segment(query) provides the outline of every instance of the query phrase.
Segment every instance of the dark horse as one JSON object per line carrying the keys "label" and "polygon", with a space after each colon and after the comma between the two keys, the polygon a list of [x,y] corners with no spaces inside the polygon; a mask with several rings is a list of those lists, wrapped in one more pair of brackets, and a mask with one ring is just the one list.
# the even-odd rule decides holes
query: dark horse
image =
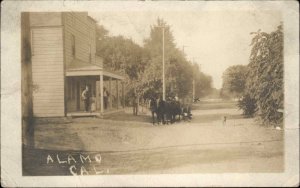
{"label": "dark horse", "polygon": [[161,96],[157,103],[157,119],[158,123],[162,123],[165,124],[165,116],[166,108],[165,110],[166,106],[166,103],[162,98]]}
{"label": "dark horse", "polygon": [[179,101],[171,100],[170,100],[166,102],[166,114],[168,122],[172,123],[171,124],[175,122],[176,121],[176,117],[177,115],[179,116],[179,120],[180,122],[180,117],[182,113],[181,106]]}
{"label": "dark horse", "polygon": [[179,119],[180,121],[180,116],[182,113],[181,107],[179,102],[174,100],[171,100],[163,101],[161,98],[158,103],[157,112],[157,114],[158,122],[162,122],[163,124],[168,123],[166,124],[171,123],[171,124],[174,123],[176,120],[176,116],[179,115]]}
{"label": "dark horse", "polygon": [[157,112],[158,108],[156,99],[155,98],[151,98],[150,101],[150,109],[152,116],[152,122],[154,126],[155,122],[155,113],[158,119],[158,113]]}

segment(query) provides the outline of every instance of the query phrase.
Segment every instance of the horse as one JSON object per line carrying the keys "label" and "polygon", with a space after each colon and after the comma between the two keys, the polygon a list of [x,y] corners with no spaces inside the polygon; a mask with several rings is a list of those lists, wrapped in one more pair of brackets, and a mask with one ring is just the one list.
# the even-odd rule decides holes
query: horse
{"label": "horse", "polygon": [[163,122],[161,123],[165,124],[165,116],[164,118],[166,110],[165,107],[166,109],[166,102],[161,98],[160,98],[157,103],[157,119],[158,123],[159,123]]}
{"label": "horse", "polygon": [[[157,120],[160,124],[161,121],[163,124],[169,124],[169,123],[173,124],[176,120],[176,116],[178,115],[179,117],[179,121],[181,120],[182,110],[180,102],[175,100],[169,99],[166,101],[165,101],[160,98],[156,104],[157,104],[157,108],[156,112],[157,116]],[[152,118],[154,118],[154,115],[152,115]],[[152,114],[154,114],[153,112]]]}
{"label": "horse", "polygon": [[158,118],[158,111],[157,113],[158,109],[157,102],[155,99],[156,98],[151,98],[150,101],[150,109],[152,116],[152,122],[154,126],[155,122],[155,113]]}
{"label": "horse", "polygon": [[168,100],[167,102],[166,100],[165,106],[164,113],[165,111],[166,118],[166,122],[168,123],[170,122],[171,124],[175,122],[176,121],[176,117],[178,114],[179,118],[179,122],[180,121],[180,117],[182,113],[181,108],[180,102],[173,100]]}
{"label": "horse", "polygon": [[166,101],[165,104],[164,114],[165,116],[165,121],[167,124],[171,123],[172,125],[173,121],[173,106],[172,101]]}

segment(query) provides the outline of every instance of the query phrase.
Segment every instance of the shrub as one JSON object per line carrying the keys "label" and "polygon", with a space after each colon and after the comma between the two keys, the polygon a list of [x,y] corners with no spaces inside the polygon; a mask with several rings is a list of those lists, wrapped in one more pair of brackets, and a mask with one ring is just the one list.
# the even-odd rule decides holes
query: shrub
{"label": "shrub", "polygon": [[237,106],[238,104],[239,109],[243,110],[243,115],[245,115],[247,117],[253,117],[253,116],[257,110],[256,101],[255,99],[248,94],[245,95],[239,100]]}

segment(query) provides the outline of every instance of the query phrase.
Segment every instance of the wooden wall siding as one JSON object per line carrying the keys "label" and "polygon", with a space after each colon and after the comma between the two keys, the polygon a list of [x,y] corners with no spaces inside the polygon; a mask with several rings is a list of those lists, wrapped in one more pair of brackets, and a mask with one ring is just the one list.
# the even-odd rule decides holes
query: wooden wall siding
{"label": "wooden wall siding", "polygon": [[31,12],[30,15],[30,26],[57,26],[62,25],[62,21],[61,16],[62,13],[58,12]]}
{"label": "wooden wall siding", "polygon": [[22,117],[25,118],[29,117],[29,119],[32,115],[32,105],[31,84],[31,53],[30,40],[31,42],[30,35],[31,37],[30,30],[29,13],[21,13],[21,65],[21,75],[22,81],[21,79],[22,99]]}
{"label": "wooden wall siding", "polygon": [[30,35],[31,37],[30,30],[29,14],[28,12],[24,13],[25,12],[21,13],[21,90],[22,118],[22,143],[25,145],[29,145],[29,146],[33,144],[32,139],[33,128],[32,123],[32,92],[31,85],[32,81],[31,76],[31,51],[30,40],[31,42]]}
{"label": "wooden wall siding", "polygon": [[64,116],[64,84],[63,51],[63,42],[62,38],[63,32],[62,28],[56,28],[46,27],[44,28],[34,28],[30,31],[32,31],[32,69],[33,91],[33,112],[34,116],[39,117],[49,117]]}
{"label": "wooden wall siding", "polygon": [[104,59],[102,57],[96,56],[96,62],[95,60],[96,65],[101,66],[99,67],[103,67],[103,63]]}
{"label": "wooden wall siding", "polygon": [[96,24],[91,22],[91,20],[87,18],[87,14],[75,13],[67,13],[67,12],[63,14],[63,15],[65,31],[65,51],[66,63],[66,67],[69,67],[74,59],[73,55],[72,54],[72,36],[75,36],[75,58],[76,58],[85,62],[89,63],[90,55],[90,53],[89,49],[91,48],[91,61],[90,63],[95,64],[96,60],[95,58],[96,48]]}

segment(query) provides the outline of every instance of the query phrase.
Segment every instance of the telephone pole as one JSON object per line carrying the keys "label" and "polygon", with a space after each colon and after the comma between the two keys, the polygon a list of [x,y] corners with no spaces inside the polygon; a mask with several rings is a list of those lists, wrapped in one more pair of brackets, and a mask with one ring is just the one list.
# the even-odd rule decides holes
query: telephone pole
{"label": "telephone pole", "polygon": [[[194,73],[193,75],[192,88],[192,102],[196,101],[195,100],[195,82]],[[197,63],[195,61],[195,59],[197,57],[193,57],[193,64]]]}
{"label": "telephone pole", "polygon": [[163,99],[165,102],[165,61],[164,52],[165,54],[164,50],[165,46],[164,48],[164,35],[165,31],[164,33],[165,27],[162,27],[162,37],[163,35],[162,40],[163,45],[162,50],[162,52],[163,56],[162,54],[163,58],[162,56],[163,68]]}
{"label": "telephone pole", "polygon": [[193,77],[192,88],[193,86],[192,90],[193,88],[192,93],[192,99],[194,103],[195,99],[195,80]]}
{"label": "telephone pole", "polygon": [[164,36],[166,26],[156,26],[157,28],[161,28],[162,30],[162,60],[163,68],[163,72],[162,76],[163,76],[162,80],[163,84],[163,100],[165,100],[165,57],[163,56],[165,56],[164,52],[165,54],[165,50],[164,47],[165,49],[164,45],[165,47],[164,41],[165,43]]}

